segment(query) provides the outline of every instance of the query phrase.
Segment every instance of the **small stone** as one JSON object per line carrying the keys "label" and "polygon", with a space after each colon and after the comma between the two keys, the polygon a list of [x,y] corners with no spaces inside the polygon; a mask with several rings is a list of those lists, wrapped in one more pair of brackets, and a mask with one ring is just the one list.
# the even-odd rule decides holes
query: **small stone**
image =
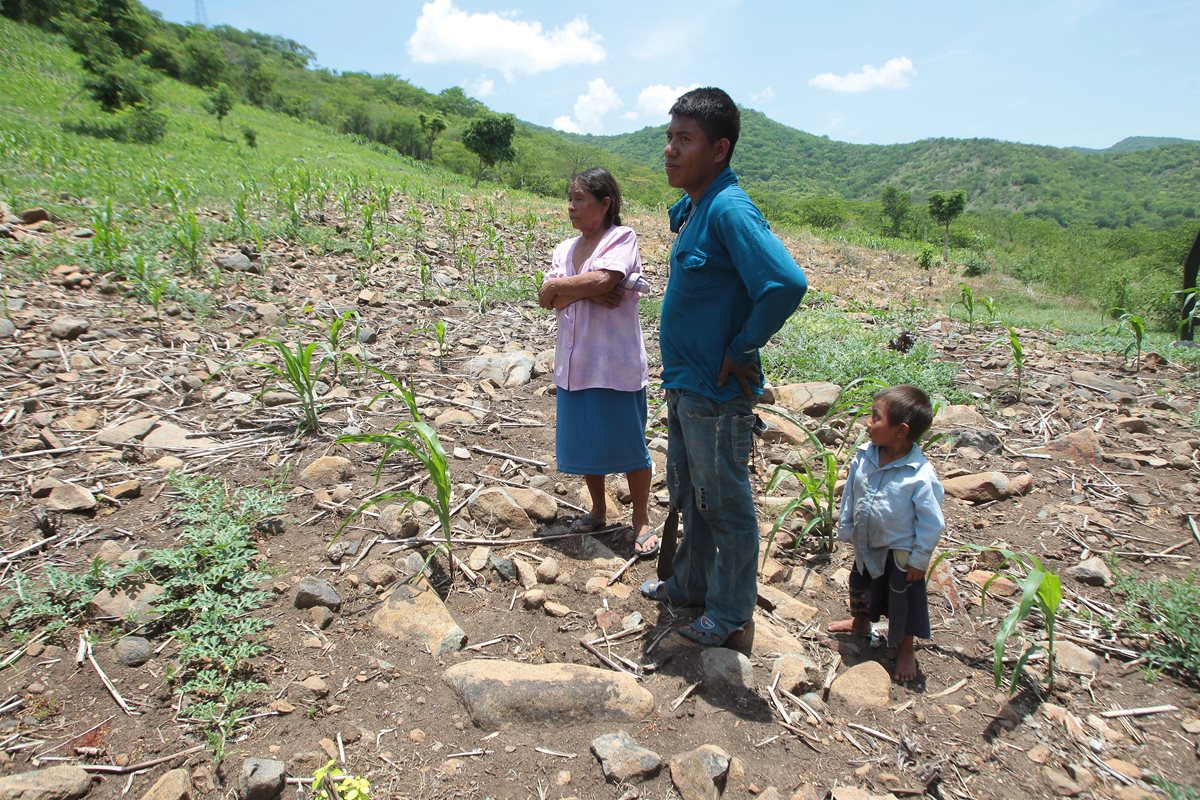
{"label": "small stone", "polygon": [[572,613],[570,608],[564,604],[552,601],[547,601],[544,605],[544,612],[551,616],[560,618],[564,617]]}
{"label": "small stone", "polygon": [[545,591],[541,589],[532,589],[523,593],[522,602],[525,608],[531,610],[535,610],[543,608],[546,604],[547,600],[547,595]]}
{"label": "small stone", "polygon": [[560,573],[560,566],[557,559],[551,557],[543,560],[538,566],[536,570],[536,577],[538,582],[544,584],[552,584],[556,582]]}
{"label": "small stone", "polygon": [[274,800],[283,792],[287,771],[287,765],[280,761],[250,757],[243,762],[240,779],[241,800]]}
{"label": "small stone", "polygon": [[314,606],[308,609],[310,619],[317,628],[323,630],[328,628],[333,619],[333,613],[327,608],[323,606]]}
{"label": "small stone", "polygon": [[389,564],[381,563],[374,563],[367,567],[363,575],[365,584],[374,587],[385,587],[390,585],[399,579],[400,575],[397,569]]}
{"label": "small stone", "polygon": [[141,496],[142,492],[142,487],[141,482],[135,479],[130,479],[119,483],[109,488],[107,494],[116,499],[133,499]]}
{"label": "small stone", "polygon": [[128,636],[119,640],[114,647],[114,657],[120,663],[129,667],[138,667],[149,661],[152,655],[151,643],[143,637],[137,636]]}
{"label": "small stone", "polygon": [[83,334],[88,332],[90,325],[88,321],[84,319],[65,317],[54,320],[51,325],[50,332],[51,336],[55,338],[67,340],[72,340],[76,339]]}
{"label": "small stone", "polygon": [[297,586],[294,606],[299,609],[306,609],[315,606],[323,606],[333,611],[339,610],[342,602],[340,596],[334,587],[326,581],[312,576],[307,576],[301,579]]}
{"label": "small stone", "polygon": [[301,685],[316,697],[321,698],[325,697],[329,691],[327,684],[320,676],[311,676],[301,681]]}
{"label": "small stone", "polygon": [[1113,584],[1113,577],[1110,569],[1101,557],[1091,557],[1066,570],[1067,575],[1087,585],[1104,587]]}

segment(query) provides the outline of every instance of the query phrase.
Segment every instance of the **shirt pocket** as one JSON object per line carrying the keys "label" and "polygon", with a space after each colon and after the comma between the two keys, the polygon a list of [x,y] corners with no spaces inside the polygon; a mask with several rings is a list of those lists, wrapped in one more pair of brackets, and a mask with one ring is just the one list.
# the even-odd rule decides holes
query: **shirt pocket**
{"label": "shirt pocket", "polygon": [[708,292],[720,284],[720,277],[709,253],[701,249],[695,248],[690,248],[685,251],[677,253],[675,261],[680,273],[680,287],[686,294],[699,294]]}

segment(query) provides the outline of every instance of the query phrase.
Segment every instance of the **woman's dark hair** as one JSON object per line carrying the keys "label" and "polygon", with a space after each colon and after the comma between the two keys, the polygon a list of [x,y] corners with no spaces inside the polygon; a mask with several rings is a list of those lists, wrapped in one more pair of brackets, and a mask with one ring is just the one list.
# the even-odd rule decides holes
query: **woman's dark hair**
{"label": "woman's dark hair", "polygon": [[740,112],[733,100],[725,91],[714,87],[705,87],[692,90],[680,96],[671,108],[669,113],[672,117],[683,116],[695,119],[712,144],[723,138],[731,142],[725,164],[729,163],[740,135]]}
{"label": "woman's dark hair", "polygon": [[880,402],[886,411],[887,420],[890,425],[907,424],[909,428],[909,440],[915,443],[930,428],[933,418],[933,412],[931,400],[925,392],[919,388],[911,385],[897,385],[881,391],[874,396],[875,400]]}
{"label": "woman's dark hair", "polygon": [[568,190],[577,186],[586,191],[599,201],[608,197],[611,201],[604,219],[609,226],[621,226],[620,212],[621,208],[621,195],[619,187],[615,179],[608,170],[602,167],[595,167],[583,171],[572,176],[568,185]]}

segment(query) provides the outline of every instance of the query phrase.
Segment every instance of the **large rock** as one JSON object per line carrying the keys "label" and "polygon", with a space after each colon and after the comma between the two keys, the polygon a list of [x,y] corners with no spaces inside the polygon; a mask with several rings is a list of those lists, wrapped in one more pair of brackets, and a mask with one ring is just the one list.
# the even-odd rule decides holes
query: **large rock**
{"label": "large rock", "polygon": [[654,696],[631,675],[582,665],[561,663],[531,664],[492,660],[475,660],[454,665],[444,672],[444,680],[455,691],[477,725],[488,729],[526,723],[553,725],[604,720],[635,721],[643,719],[654,709]]}
{"label": "large rock", "polygon": [[149,433],[159,421],[158,417],[152,416],[128,421],[119,425],[102,430],[96,436],[99,443],[114,447],[118,447],[133,441],[141,439]]}
{"label": "large rock", "polygon": [[886,707],[890,699],[891,677],[882,665],[874,661],[867,661],[850,668],[836,678],[830,687],[830,697],[840,700],[853,708],[868,707],[879,708]]}
{"label": "large rock", "polygon": [[298,583],[293,605],[298,609],[306,609],[314,607],[323,607],[335,611],[339,610],[342,601],[338,592],[328,581],[312,576],[305,576]]}
{"label": "large rock", "polygon": [[987,420],[973,405],[944,405],[938,410],[933,422],[933,428],[942,430],[960,427],[977,428],[989,428]]}
{"label": "large rock", "polygon": [[701,654],[701,659],[706,685],[727,689],[752,691],[755,685],[752,665],[748,657],[735,650],[722,647],[705,648]]}
{"label": "large rock", "polygon": [[762,441],[766,443],[783,443],[791,445],[799,444],[808,440],[808,436],[805,429],[783,415],[780,410],[767,406],[759,406],[756,411],[767,426],[766,430],[761,435]]}
{"label": "large rock", "polygon": [[1138,389],[1109,378],[1084,370],[1076,370],[1071,373],[1071,382],[1104,394],[1111,399],[1119,401],[1124,400],[1132,400],[1140,393]]}
{"label": "large rock", "polygon": [[285,786],[287,767],[283,761],[250,757],[243,762],[240,778],[240,796],[242,800],[274,800],[280,796]]}
{"label": "large rock", "polygon": [[807,623],[813,620],[819,612],[817,608],[801,601],[786,592],[774,587],[759,584],[758,593],[760,600],[768,602],[774,614],[784,619],[802,623]]}
{"label": "large rock", "polygon": [[752,620],[741,630],[734,633],[726,643],[727,647],[761,658],[771,654],[802,653],[805,649],[804,645],[785,628],[773,622],[761,614],[756,614]]}
{"label": "large rock", "polygon": [[213,439],[196,434],[172,423],[166,422],[159,422],[141,441],[147,447],[165,450],[207,450],[219,446],[219,442]]}
{"label": "large rock", "polygon": [[258,274],[262,272],[261,264],[256,264],[247,256],[241,252],[237,252],[232,254],[219,257],[216,259],[216,263],[220,269],[233,272],[254,273]]}
{"label": "large rock", "polygon": [[73,800],[84,797],[92,787],[91,779],[87,772],[80,767],[71,765],[61,765],[33,771],[0,777],[0,800]]}
{"label": "large rock", "polygon": [[818,665],[805,655],[798,653],[787,653],[778,657],[773,664],[771,680],[773,684],[778,680],[777,686],[794,694],[801,695],[815,690],[821,685],[823,676]]}
{"label": "large rock", "polygon": [[783,406],[793,413],[800,413],[813,417],[821,417],[836,403],[842,388],[836,384],[828,382],[807,382],[772,387],[776,404]]}
{"label": "large rock", "polygon": [[308,487],[327,486],[334,485],[351,479],[354,475],[355,471],[353,463],[347,458],[340,456],[323,456],[316,459],[304,468],[300,476],[300,482]]}
{"label": "large rock", "polygon": [[522,509],[533,520],[544,523],[551,523],[556,520],[558,506],[554,498],[546,492],[533,488],[508,488],[508,494]]}
{"label": "large rock", "polygon": [[505,489],[493,486],[476,494],[468,506],[472,519],[481,525],[498,530],[506,528],[519,533],[532,533],[535,528],[529,516]]}
{"label": "large rock", "polygon": [[1095,431],[1090,428],[1084,428],[1053,440],[1036,452],[1047,454],[1058,458],[1085,464],[1100,464],[1103,460],[1103,453],[1101,449],[1099,439]]}
{"label": "large rock", "polygon": [[62,317],[54,320],[51,324],[50,331],[51,336],[55,338],[67,340],[72,340],[77,338],[89,330],[89,323],[86,319]]}
{"label": "large rock", "polygon": [[154,602],[166,592],[162,587],[154,584],[145,584],[131,596],[125,591],[102,590],[94,596],[89,606],[89,611],[96,616],[116,618],[132,628],[138,627],[162,616],[154,606]]}
{"label": "large rock", "polygon": [[718,784],[723,785],[730,768],[731,759],[728,753],[715,745],[707,744],[673,757],[669,761],[672,781],[683,800],[715,800],[719,797]]}
{"label": "large rock", "polygon": [[979,503],[997,500],[1024,494],[1031,488],[1034,479],[1028,474],[1009,476],[999,472],[985,472],[956,477],[944,480],[943,485],[946,495],[971,502]]}
{"label": "large rock", "polygon": [[1086,674],[1099,671],[1103,663],[1102,659],[1095,653],[1073,642],[1062,640],[1055,642],[1055,660],[1058,667],[1071,672]]}
{"label": "large rock", "polygon": [[73,512],[83,513],[94,510],[98,504],[93,494],[88,489],[67,483],[52,488],[48,496],[45,505],[50,511]]}
{"label": "large rock", "polygon": [[374,624],[382,632],[403,640],[414,640],[425,644],[435,656],[441,656],[458,650],[466,643],[466,635],[437,594],[423,579],[418,582],[399,584],[385,596],[383,604],[373,617]]}
{"label": "large rock", "polygon": [[535,363],[534,355],[524,351],[513,351],[507,353],[499,354],[481,355],[471,359],[464,366],[465,371],[484,379],[491,379],[500,386],[511,388],[526,385],[531,379]]}
{"label": "large rock", "polygon": [[142,796],[141,800],[189,800],[192,796],[192,786],[189,772],[184,768],[170,770],[166,773]]}
{"label": "large rock", "polygon": [[642,780],[654,776],[659,770],[663,761],[659,754],[640,745],[623,729],[616,733],[602,735],[591,742],[591,750],[600,762],[606,781],[621,783],[634,779]]}

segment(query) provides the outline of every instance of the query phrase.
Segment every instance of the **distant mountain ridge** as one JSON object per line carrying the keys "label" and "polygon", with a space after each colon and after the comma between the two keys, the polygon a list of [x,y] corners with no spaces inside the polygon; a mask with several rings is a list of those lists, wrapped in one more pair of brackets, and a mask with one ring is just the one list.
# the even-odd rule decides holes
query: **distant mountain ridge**
{"label": "distant mountain ridge", "polygon": [[[753,109],[742,109],[742,135],[735,152],[733,166],[749,188],[796,197],[833,195],[852,200],[875,200],[888,184],[911,194],[918,204],[933,190],[956,188],[967,190],[971,211],[1004,210],[1055,220],[1064,225],[1084,223],[1107,227],[1140,224],[1158,228],[1198,219],[1200,167],[1200,141],[1153,137],[1130,137],[1103,151],[1021,144],[989,139],[929,139],[897,145],[860,145],[841,142],[790,128]],[[575,137],[647,166],[660,167],[666,125],[620,135]]]}
{"label": "distant mountain ridge", "polygon": [[1079,147],[1070,148],[1081,152],[1100,153],[1113,153],[1132,152],[1149,149],[1161,146],[1175,144],[1200,144],[1200,140],[1195,140],[1173,137],[1131,136],[1124,139],[1107,148],[1100,149]]}

